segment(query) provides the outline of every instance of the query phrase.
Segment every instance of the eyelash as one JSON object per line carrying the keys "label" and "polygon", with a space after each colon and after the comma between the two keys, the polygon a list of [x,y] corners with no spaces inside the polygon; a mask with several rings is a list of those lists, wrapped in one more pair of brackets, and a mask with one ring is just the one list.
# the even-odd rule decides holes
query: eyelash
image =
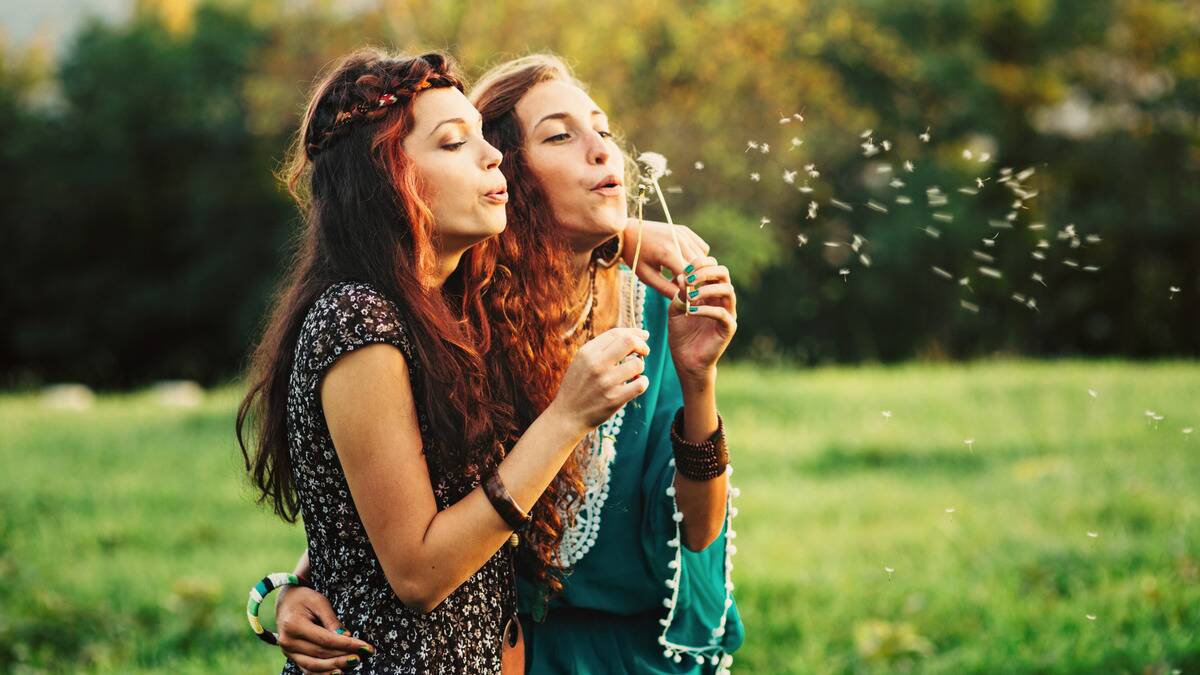
{"label": "eyelash", "polygon": [[[565,132],[547,138],[546,141],[549,142],[568,136],[569,136],[569,133]],[[602,138],[612,138],[611,132],[605,131],[598,131]]]}
{"label": "eyelash", "polygon": [[456,143],[453,143],[442,146],[444,150],[445,149],[449,151],[456,151],[465,145],[468,142],[464,140]]}

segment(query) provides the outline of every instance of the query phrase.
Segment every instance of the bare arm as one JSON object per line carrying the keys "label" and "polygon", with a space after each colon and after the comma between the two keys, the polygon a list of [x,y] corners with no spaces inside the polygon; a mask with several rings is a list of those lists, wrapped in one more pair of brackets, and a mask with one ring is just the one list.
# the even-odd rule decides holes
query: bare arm
{"label": "bare arm", "polygon": [[[393,590],[405,604],[428,613],[487,562],[507,540],[512,531],[479,487],[451,507],[438,512],[422,447],[407,364],[399,351],[391,346],[373,344],[344,356],[333,365],[321,384],[321,399],[328,426],[365,528]],[[544,491],[582,437],[624,403],[646,390],[641,359],[623,360],[630,353],[649,353],[640,330],[612,329],[584,346],[569,369],[554,403],[537,418],[499,466],[499,476],[518,505],[527,510]]]}

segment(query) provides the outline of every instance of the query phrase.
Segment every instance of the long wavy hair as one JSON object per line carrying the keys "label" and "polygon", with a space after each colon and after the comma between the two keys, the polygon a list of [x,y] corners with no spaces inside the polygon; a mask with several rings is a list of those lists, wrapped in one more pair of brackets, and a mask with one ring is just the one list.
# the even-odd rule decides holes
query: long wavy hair
{"label": "long wavy hair", "polygon": [[[287,390],[300,328],[312,304],[331,284],[351,280],[369,283],[395,302],[407,322],[419,362],[429,366],[412,370],[414,394],[428,417],[430,446],[424,449],[432,475],[452,478],[471,475],[498,461],[497,441],[503,443],[517,435],[511,399],[493,392],[484,356],[493,346],[484,301],[494,269],[495,238],[470,248],[440,291],[423,282],[435,272],[437,232],[419,174],[401,147],[413,124],[412,99],[426,87],[464,87],[451,60],[436,52],[409,59],[376,50],[362,50],[339,60],[317,81],[281,177],[305,217],[298,248],[252,358],[249,390],[237,412],[237,436],[259,503],[269,502],[275,513],[290,523],[300,513],[287,439]],[[379,101],[395,96],[393,104],[381,107]]]}
{"label": "long wavy hair", "polygon": [[[528,163],[524,150],[526,138],[516,112],[517,103],[538,83],[562,79],[584,88],[561,59],[548,55],[532,55],[502,63],[485,73],[471,90],[470,98],[482,116],[485,139],[505,155],[501,168],[508,182],[507,228],[497,239],[495,279],[485,302],[493,321],[494,339],[489,359],[494,375],[493,386],[504,387],[513,403],[518,424],[528,424],[550,405],[576,349],[562,335],[580,308],[571,299],[578,295],[577,280],[570,266],[571,250],[554,217],[545,192]],[[570,525],[585,490],[579,465],[573,454],[534,508],[536,527],[532,529],[522,549],[523,570],[531,572],[554,593],[561,591],[561,563],[556,554],[564,529]],[[543,563],[537,569],[529,570],[529,560]]]}

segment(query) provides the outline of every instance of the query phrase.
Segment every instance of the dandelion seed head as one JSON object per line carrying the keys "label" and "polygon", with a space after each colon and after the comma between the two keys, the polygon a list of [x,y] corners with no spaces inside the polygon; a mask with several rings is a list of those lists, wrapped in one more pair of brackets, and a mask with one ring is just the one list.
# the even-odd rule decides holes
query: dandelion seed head
{"label": "dandelion seed head", "polygon": [[927,127],[925,131],[919,135],[919,139],[923,142],[927,143],[930,142],[931,136],[930,131],[930,127]]}
{"label": "dandelion seed head", "polygon": [[749,174],[749,176],[750,180],[754,182],[759,182],[761,178],[759,173],[757,172],[753,172]]}
{"label": "dandelion seed head", "polygon": [[808,243],[808,237],[804,234],[797,234],[797,246],[802,247]]}
{"label": "dandelion seed head", "polygon": [[654,152],[644,152],[639,155],[638,162],[646,166],[648,170],[648,174],[651,180],[656,180],[666,175],[667,169],[667,159],[661,154]]}

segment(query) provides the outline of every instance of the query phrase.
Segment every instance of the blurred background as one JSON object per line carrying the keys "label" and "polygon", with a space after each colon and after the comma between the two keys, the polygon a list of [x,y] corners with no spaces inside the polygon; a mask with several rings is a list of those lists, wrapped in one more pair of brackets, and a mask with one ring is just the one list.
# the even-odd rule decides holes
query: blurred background
{"label": "blurred background", "polygon": [[1200,5],[1187,0],[880,0],[524,2],[60,0],[0,7],[0,456],[9,472],[0,491],[0,672],[267,672],[280,666],[279,654],[254,642],[240,615],[246,589],[266,572],[291,567],[305,540],[253,505],[231,435],[241,370],[287,259],[299,219],[274,178],[315,74],[334,58],[364,44],[451,52],[472,77],[504,59],[549,49],[570,61],[634,153],[659,151],[671,162],[662,184],[672,215],[706,237],[739,286],[739,331],[722,384],[746,500],[737,578],[750,638],[734,665],[750,672],[1200,672],[1200,464],[1192,431],[1200,415]]}

